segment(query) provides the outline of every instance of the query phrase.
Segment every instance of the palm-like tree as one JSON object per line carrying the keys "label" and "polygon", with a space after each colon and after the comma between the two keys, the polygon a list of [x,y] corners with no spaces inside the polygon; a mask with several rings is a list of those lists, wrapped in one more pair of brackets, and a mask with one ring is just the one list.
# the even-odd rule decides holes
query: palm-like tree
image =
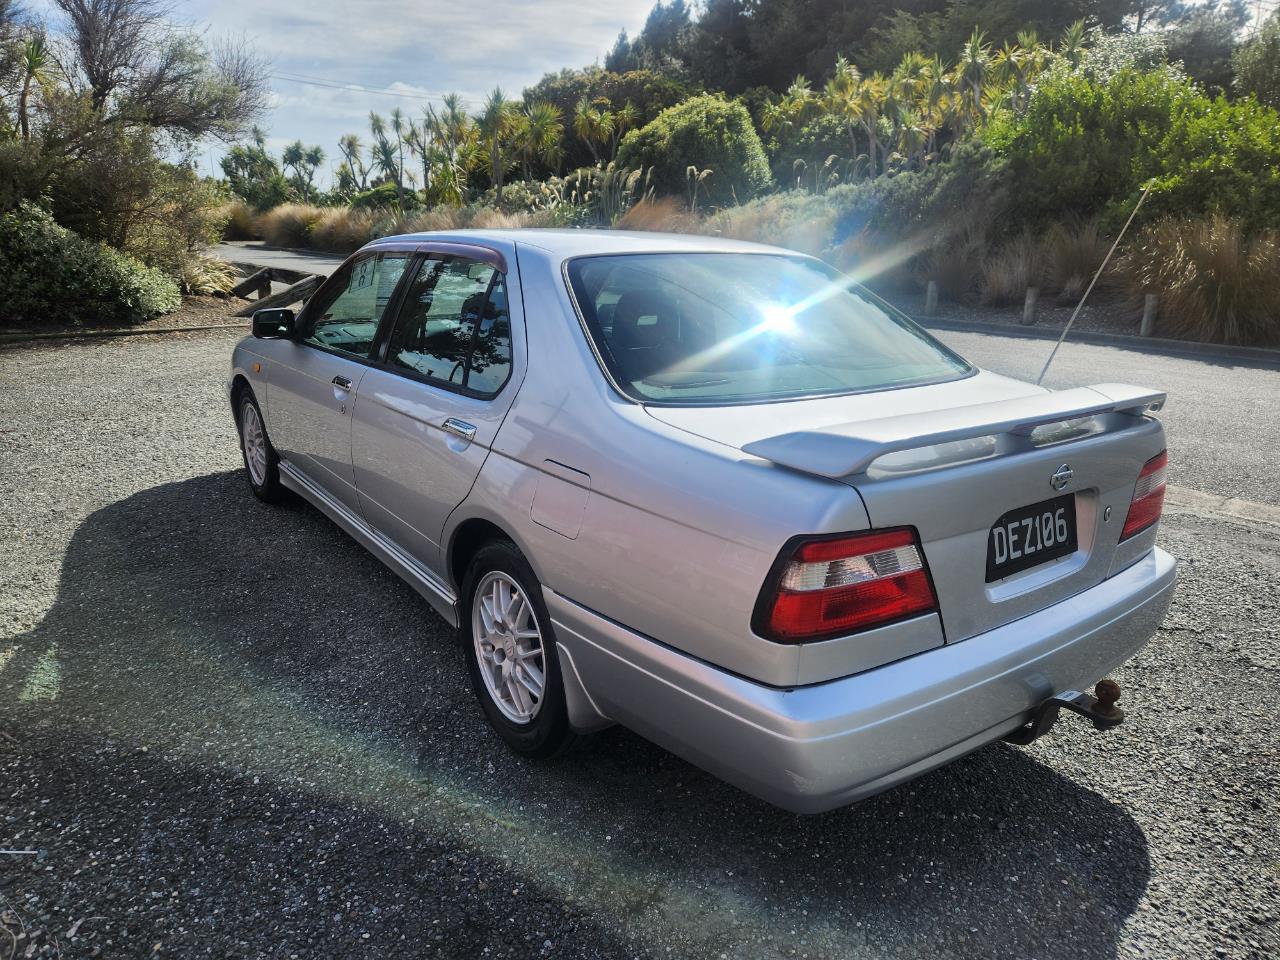
{"label": "palm-like tree", "polygon": [[299,139],[284,147],[281,158],[284,168],[292,170],[295,185],[306,202],[311,202],[315,172],[324,161],[325,155],[321,147],[317,146],[306,147]]}
{"label": "palm-like tree", "polygon": [[956,98],[949,69],[940,56],[935,55],[925,66],[921,106],[929,124],[929,141],[926,151],[931,154],[935,152],[937,131],[947,120]]}
{"label": "palm-like tree", "polygon": [[431,169],[430,186],[434,195],[444,202],[461,203],[466,199],[469,172],[479,166],[481,161],[478,132],[474,121],[462,106],[459,96],[454,92],[443,97],[441,110],[429,106],[424,109],[423,136],[429,145]]}
{"label": "palm-like tree", "polygon": [[883,168],[877,169],[877,154],[879,146],[879,121],[888,101],[889,84],[886,78],[877,73],[863,79],[857,87],[852,103],[852,111],[863,128],[868,138],[868,168],[870,176],[875,177]]}
{"label": "palm-like tree", "polygon": [[767,104],[762,117],[762,124],[767,133],[783,133],[798,129],[820,109],[821,100],[811,87],[806,77],[798,75],[784,93],[778,102]]}
{"label": "palm-like tree", "polygon": [[371,154],[371,166],[373,170],[381,173],[387,182],[397,183],[400,174],[397,154],[395,147],[388,138],[384,137],[375,141],[370,150]]}
{"label": "palm-like tree", "polygon": [[613,132],[614,116],[605,106],[594,103],[588,98],[584,96],[575,106],[573,121],[574,132],[587,146],[595,163],[600,164],[600,157],[598,147],[608,143]]}
{"label": "palm-like tree", "polygon": [[27,40],[22,44],[18,64],[22,78],[17,109],[20,135],[23,142],[30,142],[29,115],[30,90],[33,82],[39,85],[43,85],[48,67],[52,60],[52,55],[43,36],[38,35]]}
{"label": "palm-like tree", "polygon": [[486,100],[477,122],[480,137],[487,151],[490,174],[495,190],[497,204],[501,206],[504,169],[508,160],[502,155],[512,131],[515,111],[513,102],[507,99],[499,87],[495,87]]}
{"label": "palm-like tree", "polygon": [[407,132],[404,115],[400,107],[396,105],[390,113],[391,128],[395,136],[396,142],[397,171],[396,176],[397,189],[403,206],[404,156],[404,139]]}
{"label": "palm-like tree", "polygon": [[640,112],[629,99],[622,107],[612,113],[612,128],[610,142],[610,160],[616,157],[617,150],[622,137],[630,130],[638,125],[641,117]]}
{"label": "palm-like tree", "polygon": [[973,125],[985,116],[985,106],[984,95],[988,83],[992,78],[992,62],[990,45],[985,41],[985,35],[976,27],[962,50],[960,60],[956,68],[956,78],[965,104],[968,125]]}
{"label": "palm-like tree", "polygon": [[856,161],[858,153],[858,144],[856,130],[861,121],[857,100],[859,89],[862,83],[861,73],[855,65],[842,56],[838,56],[834,73],[824,86],[823,93],[820,101],[822,109],[842,123],[850,139],[853,157]]}
{"label": "palm-like tree", "polygon": [[363,147],[357,134],[352,133],[341,136],[338,145],[340,150],[351,173],[353,182],[357,189],[363,191],[367,189],[368,169],[362,158]]}
{"label": "palm-like tree", "polygon": [[513,143],[520,158],[524,180],[532,179],[532,165],[535,160],[541,160],[548,168],[558,166],[562,152],[561,146],[563,134],[562,114],[557,106],[544,101],[539,101],[525,107],[514,124]]}
{"label": "palm-like tree", "polygon": [[1068,27],[1061,38],[1058,49],[1058,54],[1066,60],[1074,70],[1079,67],[1087,40],[1087,32],[1083,20],[1077,20]]}

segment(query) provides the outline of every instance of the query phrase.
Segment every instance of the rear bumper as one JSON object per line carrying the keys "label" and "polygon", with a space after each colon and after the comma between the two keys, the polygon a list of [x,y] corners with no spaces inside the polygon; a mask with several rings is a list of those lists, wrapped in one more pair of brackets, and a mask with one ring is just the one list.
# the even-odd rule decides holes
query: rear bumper
{"label": "rear bumper", "polygon": [[1174,558],[1157,548],[1130,567],[1088,591],[995,630],[844,679],[789,690],[766,687],[725,672],[630,631],[548,590],[546,597],[555,626],[572,716],[577,727],[587,728],[604,720],[620,723],[722,778],[781,807],[808,814],[831,809],[879,792],[958,757],[1025,723],[1036,705],[1064,690],[1084,690],[1134,655],[1157,630],[1171,602],[1176,575]]}

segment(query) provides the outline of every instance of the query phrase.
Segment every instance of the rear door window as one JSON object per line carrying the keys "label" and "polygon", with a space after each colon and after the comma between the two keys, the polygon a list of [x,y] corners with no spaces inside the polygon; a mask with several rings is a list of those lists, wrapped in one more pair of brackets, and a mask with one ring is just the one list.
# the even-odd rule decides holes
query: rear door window
{"label": "rear door window", "polygon": [[431,383],[480,396],[496,395],[509,377],[511,364],[511,332],[504,277],[491,265],[462,258],[430,255],[421,263],[409,285],[389,342],[387,365],[412,374]]}

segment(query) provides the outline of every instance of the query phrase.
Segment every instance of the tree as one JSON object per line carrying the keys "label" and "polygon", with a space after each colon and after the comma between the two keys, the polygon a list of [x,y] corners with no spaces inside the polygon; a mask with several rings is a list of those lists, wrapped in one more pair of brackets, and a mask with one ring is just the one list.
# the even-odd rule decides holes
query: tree
{"label": "tree", "polygon": [[971,127],[981,120],[986,114],[984,95],[987,83],[991,78],[992,69],[991,48],[982,32],[976,26],[963,48],[956,69],[956,75],[964,109],[963,115]]}
{"label": "tree", "polygon": [[279,164],[267,151],[265,145],[265,136],[261,130],[254,127],[250,144],[236,144],[221,158],[220,165],[233,193],[257,209],[266,210],[285,202],[290,196],[290,186],[281,172]]}
{"label": "tree", "polygon": [[477,126],[480,138],[486,150],[491,180],[495,190],[496,202],[501,205],[504,174],[508,159],[504,154],[514,123],[514,104],[503,93],[500,87],[495,87],[486,99],[483,109],[477,118]]}
{"label": "tree", "polygon": [[425,107],[422,128],[424,169],[429,167],[425,186],[431,199],[440,202],[459,204],[466,200],[469,189],[469,174],[481,163],[479,135],[474,121],[463,108],[457,93],[444,96],[440,111],[432,106]]}
{"label": "tree", "polygon": [[547,102],[539,101],[526,107],[520,112],[514,125],[513,144],[520,157],[523,177],[526,181],[532,179],[532,167],[535,160],[541,160],[548,168],[557,165],[560,159],[563,134],[562,116],[558,108]]}
{"label": "tree", "polygon": [[[591,67],[581,70],[565,70],[546,75],[522,94],[524,105],[544,101],[558,108],[571,129],[578,105],[584,98],[599,109],[617,113],[631,104],[637,114],[633,127],[648,122],[664,109],[685,99],[694,92],[681,79],[653,70],[634,70],[621,73]],[[607,141],[597,141],[597,154],[593,155],[588,144],[571,130],[563,142],[564,154],[561,162],[570,170],[597,163],[597,158],[613,149]],[[548,174],[553,171],[535,166],[535,173]]]}
{"label": "tree", "polygon": [[600,153],[599,148],[611,140],[613,129],[613,114],[598,100],[593,102],[584,96],[574,108],[573,119],[573,128],[576,135],[589,149],[593,163],[600,164]]}
{"label": "tree", "polygon": [[351,186],[353,190],[365,191],[368,187],[368,169],[362,157],[363,146],[358,135],[352,133],[341,136],[338,146],[344,158],[345,166],[351,177]]}
{"label": "tree", "polygon": [[22,77],[17,109],[20,134],[24,142],[30,142],[30,134],[28,108],[32,83],[43,86],[47,78],[47,73],[52,57],[44,37],[38,34],[23,42],[20,57],[20,64]]}
{"label": "tree", "polygon": [[67,21],[67,41],[73,54],[63,66],[73,93],[83,93],[100,123],[151,128],[194,138],[211,136],[230,141],[242,133],[265,108],[268,93],[266,64],[242,43],[224,42],[206,46],[200,37],[175,27],[168,19],[169,6],[162,0],[53,0]]}
{"label": "tree", "polygon": [[1239,95],[1254,95],[1260,102],[1280,109],[1280,8],[1261,26],[1253,38],[1238,49],[1233,58],[1233,66],[1235,74],[1234,88]]}
{"label": "tree", "polygon": [[161,182],[172,173],[168,157],[184,157],[201,138],[214,137],[232,144],[245,133],[267,103],[267,65],[243,43],[219,42],[172,23],[162,0],[54,0],[47,42],[40,27],[13,19],[14,4],[0,1],[0,37],[7,37],[0,59],[7,67],[0,77],[5,103],[20,103],[11,143],[0,144],[0,206],[11,207],[26,199],[45,197],[57,222],[90,238],[121,247],[173,194]]}
{"label": "tree", "polygon": [[1232,58],[1236,48],[1236,38],[1248,19],[1248,13],[1241,0],[1228,0],[1220,3],[1206,3],[1197,7],[1166,33],[1170,61],[1181,61],[1188,76],[1203,85],[1214,95],[1231,90],[1233,77]]}
{"label": "tree", "polygon": [[304,201],[311,202],[313,195],[313,188],[315,172],[324,161],[325,154],[320,146],[306,146],[298,139],[286,146],[282,154],[282,162],[284,167],[293,171],[293,182]]}
{"label": "tree", "polygon": [[1129,15],[1131,22],[1131,28],[1134,33],[1140,33],[1153,27],[1167,25],[1182,18],[1187,12],[1187,0],[1131,0],[1129,7]]}

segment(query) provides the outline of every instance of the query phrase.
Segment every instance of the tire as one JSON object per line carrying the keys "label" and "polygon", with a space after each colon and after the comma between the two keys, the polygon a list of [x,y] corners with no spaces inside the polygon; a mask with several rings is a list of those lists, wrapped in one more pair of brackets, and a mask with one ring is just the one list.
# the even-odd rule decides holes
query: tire
{"label": "tire", "polygon": [[281,503],[286,497],[286,491],[280,481],[278,465],[279,457],[271,443],[265,427],[265,421],[252,391],[246,387],[237,397],[236,417],[240,440],[240,446],[250,486],[255,496],[262,501],[274,504]]}
{"label": "tire", "polygon": [[[559,755],[579,739],[570,729],[564,690],[552,626],[538,580],[524,555],[509,541],[491,541],[476,553],[464,579],[460,630],[465,647],[468,671],[475,694],[491,726],[513,751],[525,757],[540,759]],[[490,613],[506,595],[512,603],[495,618]],[[537,632],[538,656],[527,653],[533,645],[529,632]],[[537,673],[542,673],[541,695],[534,695],[530,685],[536,686]]]}

